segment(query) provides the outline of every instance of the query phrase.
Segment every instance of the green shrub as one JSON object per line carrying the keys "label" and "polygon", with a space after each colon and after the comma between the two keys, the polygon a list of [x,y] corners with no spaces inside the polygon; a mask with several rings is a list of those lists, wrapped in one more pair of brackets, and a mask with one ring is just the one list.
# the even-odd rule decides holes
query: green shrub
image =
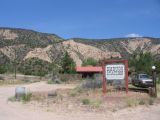
{"label": "green shrub", "polygon": [[151,74],[151,67],[154,63],[154,61],[153,57],[151,53],[142,53],[144,52],[136,53],[137,52],[133,53],[130,57],[129,62],[129,67],[133,69],[137,72],[144,72],[148,74]]}
{"label": "green shrub", "polygon": [[0,65],[0,74],[3,74],[7,72],[7,67],[4,65]]}
{"label": "green shrub", "polygon": [[153,105],[154,103],[154,98],[150,98],[148,101],[149,105]]}
{"label": "green shrub", "polygon": [[50,84],[54,84],[53,80],[48,80],[47,83]]}
{"label": "green shrub", "polygon": [[158,81],[157,79],[157,84],[160,84],[160,78]]}
{"label": "green shrub", "polygon": [[61,81],[63,82],[67,82],[69,79],[66,78],[68,77],[61,77]]}
{"label": "green shrub", "polygon": [[9,101],[13,102],[17,100],[16,99],[15,96],[11,96],[13,97],[9,97],[8,100]]}
{"label": "green shrub", "polygon": [[88,58],[84,60],[83,59],[82,66],[86,66],[90,65],[95,66],[98,64],[97,60],[94,60],[96,59],[89,57],[91,58]]}
{"label": "green shrub", "polygon": [[74,89],[70,91],[69,94],[71,97],[74,97],[78,95],[79,93],[78,89]]}
{"label": "green shrub", "polygon": [[31,58],[33,59],[28,59],[25,61],[24,61],[19,65],[18,70],[20,72],[26,75],[30,75],[41,76],[41,77],[46,75],[47,74],[51,71],[52,71],[52,67],[51,63],[41,60],[37,58]]}
{"label": "green shrub", "polygon": [[127,99],[126,103],[128,107],[133,107],[138,105],[139,103],[139,101],[135,99]]}
{"label": "green shrub", "polygon": [[21,101],[25,103],[25,102],[29,102],[30,101],[32,97],[32,93],[26,93],[28,94],[24,95],[18,99],[14,96],[8,98],[8,101],[14,102],[15,101]]}
{"label": "green shrub", "polygon": [[101,104],[101,101],[97,100],[94,100],[90,102],[90,106],[93,108],[99,108]]}
{"label": "green shrub", "polygon": [[31,100],[32,94],[33,93],[27,93],[26,95],[22,96],[21,100],[24,102],[29,102]]}
{"label": "green shrub", "polygon": [[160,97],[160,84],[157,84],[157,96]]}
{"label": "green shrub", "polygon": [[82,101],[83,105],[90,105],[88,106],[92,108],[96,108],[100,107],[101,103],[101,101],[97,100],[83,99]]}
{"label": "green shrub", "polygon": [[83,105],[89,105],[90,104],[90,100],[88,99],[83,99],[82,101]]}
{"label": "green shrub", "polygon": [[76,73],[75,69],[76,65],[72,58],[71,58],[67,52],[63,55],[65,56],[62,58],[61,64],[62,68],[62,72],[65,73],[71,74]]}
{"label": "green shrub", "polygon": [[142,100],[140,100],[139,103],[139,105],[144,105],[146,103]]}

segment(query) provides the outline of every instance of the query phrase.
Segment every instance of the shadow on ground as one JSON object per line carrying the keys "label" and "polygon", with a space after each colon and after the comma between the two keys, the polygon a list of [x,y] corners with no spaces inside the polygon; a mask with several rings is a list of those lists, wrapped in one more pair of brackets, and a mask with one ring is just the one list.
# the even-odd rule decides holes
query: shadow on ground
{"label": "shadow on ground", "polygon": [[129,91],[138,92],[145,93],[149,93],[149,92],[148,88],[140,88],[136,87],[134,88],[129,88]]}

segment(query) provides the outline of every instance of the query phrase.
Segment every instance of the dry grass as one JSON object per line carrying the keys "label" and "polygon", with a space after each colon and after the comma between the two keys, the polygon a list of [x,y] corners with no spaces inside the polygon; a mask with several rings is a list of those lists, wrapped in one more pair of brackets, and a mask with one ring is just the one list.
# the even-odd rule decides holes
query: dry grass
{"label": "dry grass", "polygon": [[21,84],[28,83],[26,81],[14,80],[4,80],[2,81],[1,79],[0,84],[1,85],[12,85]]}
{"label": "dry grass", "polygon": [[[116,90],[112,87],[108,87],[106,96],[102,94],[102,89],[84,89],[80,88],[70,89],[59,89],[54,91],[46,92],[33,92],[29,103],[26,103],[29,105],[38,107],[42,108],[47,111],[58,112],[62,112],[66,113],[71,112],[87,112],[85,111],[104,113],[108,111],[115,112],[118,110],[127,108],[128,107],[135,107],[140,105],[144,105],[147,106],[155,104],[160,103],[160,99],[150,98],[148,94],[143,92],[134,92],[130,91],[128,95],[126,95],[125,91],[120,91]],[[158,95],[159,93],[160,88],[158,85]]]}
{"label": "dry grass", "polygon": [[159,99],[160,97],[160,84],[157,84],[157,95]]}
{"label": "dry grass", "polygon": [[124,91],[117,91],[112,89],[107,91],[109,92],[104,96],[101,91],[101,89],[97,89],[93,90],[91,89],[87,89],[75,88],[77,89],[67,90],[58,90],[50,92],[49,93],[53,93],[53,95],[49,96],[48,93],[34,93],[32,95],[31,102],[32,100],[31,104],[36,104],[38,108],[43,106],[44,109],[48,111],[61,112],[63,112],[62,111],[66,113],[71,112],[75,112],[75,111],[79,112],[83,112],[87,111],[92,112],[103,112],[110,111],[115,112],[115,111],[129,107],[135,107],[141,105],[147,105],[145,106],[156,104],[158,100],[152,98],[151,99],[147,93],[133,92],[129,92],[128,96]]}
{"label": "dry grass", "polygon": [[40,82],[37,80],[37,81],[23,80],[0,80],[0,86],[9,85],[15,85],[24,84],[28,84],[36,82]]}

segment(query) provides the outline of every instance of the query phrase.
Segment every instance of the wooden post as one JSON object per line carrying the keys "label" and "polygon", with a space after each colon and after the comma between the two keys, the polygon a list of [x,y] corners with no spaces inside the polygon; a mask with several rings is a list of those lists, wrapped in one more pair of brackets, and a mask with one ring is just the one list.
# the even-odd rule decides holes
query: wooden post
{"label": "wooden post", "polygon": [[128,94],[128,62],[129,61],[125,60],[125,84],[126,90],[126,94]]}
{"label": "wooden post", "polygon": [[102,69],[103,75],[102,73],[103,77],[102,86],[102,90],[103,94],[106,94],[107,90],[106,88],[106,84],[105,71],[105,65],[103,61],[102,65]]}

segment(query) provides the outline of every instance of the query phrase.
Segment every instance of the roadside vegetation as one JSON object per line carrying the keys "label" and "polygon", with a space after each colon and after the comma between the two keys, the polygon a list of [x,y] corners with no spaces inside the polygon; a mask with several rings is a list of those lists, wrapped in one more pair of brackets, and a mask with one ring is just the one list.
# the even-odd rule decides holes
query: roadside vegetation
{"label": "roadside vegetation", "polygon": [[[104,112],[107,110],[114,112],[118,110],[123,109],[129,107],[135,107],[141,105],[146,106],[153,105],[159,103],[160,89],[160,83],[158,80],[157,82],[157,86],[158,98],[152,98],[147,94],[149,93],[141,92],[136,92],[130,91],[128,95],[127,96],[123,88],[117,88],[111,85],[107,86],[107,93],[104,97],[102,93],[102,88],[101,75],[97,75],[90,78],[87,78],[82,81],[80,81],[76,82],[80,85],[76,88],[74,89],[60,90],[47,92],[36,93],[32,93],[22,97],[22,98],[19,100],[28,104],[39,103],[42,105],[44,105],[47,110],[52,111],[56,108],[62,109],[68,111],[74,111],[75,109],[85,111],[89,110],[90,111],[97,111]],[[49,63],[43,63],[45,62],[35,60],[33,63],[33,61],[29,61],[26,63],[32,66],[33,64],[34,68],[33,69],[26,65],[23,66],[25,72],[28,71],[27,73],[31,72],[31,68],[33,73],[30,73],[36,75],[40,76],[44,76],[49,73],[53,76],[49,78],[52,78],[47,80],[48,84],[61,83],[69,83],[68,81],[72,79],[67,76],[62,76],[65,75],[72,75],[73,81],[77,80],[75,79],[77,78],[73,77],[75,74],[75,65],[74,61],[70,57],[68,53],[66,52],[61,62],[61,64],[62,68],[57,65],[53,64],[45,65]],[[151,66],[153,65],[157,65],[157,72],[159,75],[159,68],[157,64],[159,64],[159,62],[153,59],[151,54],[149,53],[139,53],[141,54],[136,54],[131,57],[129,61],[129,67],[136,72],[145,72],[151,75]],[[98,62],[92,58],[87,59],[83,61],[83,66],[91,65],[94,66],[98,65]],[[13,97],[8,100],[13,101],[16,99]]]}
{"label": "roadside vegetation", "polygon": [[157,95],[159,99],[160,97],[160,81],[159,83],[160,80],[158,80],[157,85]]}
{"label": "roadside vegetation", "polygon": [[[159,103],[159,100],[154,98],[150,98],[147,93],[131,92],[127,95],[124,91],[113,91],[108,88],[108,92],[104,97],[102,94],[102,89],[83,89],[79,87],[77,87],[77,88],[69,90],[70,89],[63,90],[59,90],[47,92],[33,92],[33,93],[21,98],[19,101],[20,102],[28,104],[36,105],[36,108],[41,107],[42,104],[44,109],[48,111],[69,111],[81,111],[100,112],[104,113],[107,111],[116,112],[116,111],[130,107],[135,108],[133,107],[142,106],[146,106],[155,105]],[[15,98],[11,97],[10,99],[9,97],[9,101],[16,101]]]}
{"label": "roadside vegetation", "polygon": [[14,102],[19,101],[25,103],[30,102],[32,97],[32,93],[26,93],[26,94],[21,96],[17,98],[14,96],[13,96],[9,98],[8,97],[8,101]]}
{"label": "roadside vegetation", "polygon": [[40,76],[44,76],[50,72],[48,71],[52,71],[52,64],[42,60],[40,60],[37,58],[34,58],[27,60],[21,63],[19,67],[18,66],[18,71],[23,74],[26,75],[31,75]]}
{"label": "roadside vegetation", "polygon": [[31,80],[0,80],[0,86],[9,85],[18,85],[25,84],[29,84],[41,81],[39,80],[33,80],[35,81]]}
{"label": "roadside vegetation", "polygon": [[134,53],[134,54],[130,56],[129,61],[129,68],[130,68],[132,72],[142,73],[146,73],[150,75],[152,74],[152,69],[151,69],[153,65],[156,66],[156,71],[159,76],[160,72],[160,61],[159,59],[155,59],[155,57],[150,53]]}
{"label": "roadside vegetation", "polygon": [[91,57],[88,58],[82,61],[82,66],[97,66],[98,65],[98,61]]}
{"label": "roadside vegetation", "polygon": [[75,69],[76,64],[75,63],[72,58],[71,58],[67,52],[66,52],[63,58],[62,59],[61,65],[62,69],[62,73],[65,73],[72,74],[76,72]]}

